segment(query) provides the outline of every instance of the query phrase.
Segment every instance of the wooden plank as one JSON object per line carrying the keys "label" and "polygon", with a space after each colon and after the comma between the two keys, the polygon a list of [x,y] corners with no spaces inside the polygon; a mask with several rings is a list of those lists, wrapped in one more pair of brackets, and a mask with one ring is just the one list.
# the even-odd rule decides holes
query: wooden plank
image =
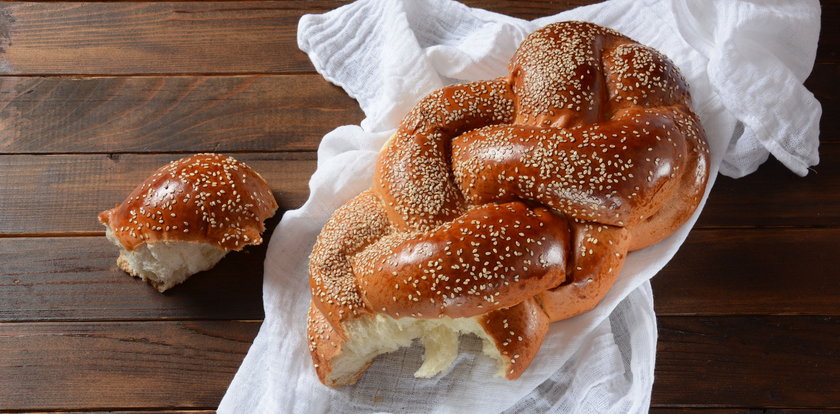
{"label": "wooden plank", "polygon": [[338,6],[343,2],[322,0],[315,2],[293,1],[259,2],[211,2],[7,3],[0,6],[0,49],[0,72],[12,74],[115,74],[200,73],[289,73],[312,72],[313,68],[306,55],[296,47],[296,29],[299,18],[307,12],[323,12]]}
{"label": "wooden plank", "polygon": [[[182,409],[178,410],[162,409],[145,409],[143,410],[119,410],[97,411],[83,410],[85,411],[73,411],[73,413],[82,414],[146,414],[150,413],[157,414],[214,414],[218,411],[207,409]],[[65,414],[69,411],[60,410],[62,411],[49,411],[27,412],[27,414],[56,414],[61,413]],[[0,413],[4,412],[1,408]]]}
{"label": "wooden plank", "polygon": [[[120,202],[137,185],[154,170],[180,155],[164,154],[84,155],[0,155],[0,212],[0,234],[33,233],[93,232],[102,230],[95,218],[98,212]],[[823,145],[822,162],[809,177],[799,178],[773,160],[750,176],[737,180],[720,176],[698,223],[698,227],[799,226],[839,226],[840,220],[840,145]],[[234,154],[263,174],[273,186],[282,210],[298,207],[305,201],[308,193],[308,181],[315,168],[314,153],[305,153]]]}
{"label": "wooden plank", "polygon": [[[317,74],[295,76],[173,77],[132,77],[76,78],[0,77],[0,153],[129,152],[315,150],[322,135],[338,125],[359,123],[363,115],[357,104],[338,88],[330,85]],[[840,111],[840,86],[834,81],[840,74],[840,63],[817,63],[806,84],[820,100],[826,115]],[[823,116],[821,121],[822,139],[827,142],[840,142],[838,117]]]}
{"label": "wooden plank", "polygon": [[650,414],[839,414],[840,410],[828,408],[810,409],[794,409],[762,408],[716,408],[694,407],[651,407]]}
{"label": "wooden plank", "polygon": [[[358,105],[339,88],[329,84],[319,75],[205,77],[195,76],[159,77],[48,78],[40,77],[0,77],[0,153],[95,153],[213,151],[281,151],[316,150],[322,136],[339,125],[357,124],[365,117]],[[840,63],[818,65],[807,83],[820,100],[825,114],[840,110],[840,94],[834,81],[840,74]],[[837,117],[822,116],[823,141],[840,141],[840,125]]]}
{"label": "wooden plank", "polygon": [[739,179],[733,179],[722,176],[718,177],[709,199],[697,223],[697,227],[710,227],[727,226],[742,227],[757,226],[761,227],[776,226],[840,226],[840,145],[826,144],[820,147],[821,163],[813,168],[807,177],[797,176],[772,158],[755,173]]}
{"label": "wooden plank", "polygon": [[[0,155],[0,210],[4,212],[0,219],[0,233],[49,233],[102,231],[95,219],[97,212],[120,202],[133,188],[158,167],[181,155],[163,154],[84,155]],[[822,163],[806,178],[797,177],[773,160],[749,177],[735,180],[724,177],[719,178],[698,223],[698,227],[744,226],[839,226],[840,220],[840,145],[824,145],[822,149]],[[308,180],[315,168],[314,153],[305,153],[234,154],[263,174],[274,187],[281,209],[295,208],[304,202],[308,193]]]}
{"label": "wooden plank", "polygon": [[[752,409],[746,408],[715,408],[711,409],[707,408],[674,408],[652,407],[649,412],[653,414],[839,414],[840,410],[828,409],[810,409],[806,410],[802,409],[774,409],[756,408]],[[113,411],[83,411],[77,413],[90,414],[140,414],[152,412],[155,414],[196,414],[215,413],[215,410],[188,410],[173,410]],[[51,411],[49,412],[36,412],[31,414],[66,413],[66,411]]]}
{"label": "wooden plank", "polygon": [[[299,17],[306,13],[322,13],[347,3],[337,0],[312,1],[230,2],[133,2],[95,3],[7,3],[0,6],[0,72],[11,74],[145,74],[180,73],[293,73],[310,72],[314,69],[305,55],[297,49],[296,30]],[[571,0],[553,2],[535,1],[488,1],[470,0],[469,5],[528,19],[549,15],[597,1]],[[817,56],[822,60],[837,60],[838,38],[829,31],[823,31]],[[836,2],[823,2],[822,26],[831,28],[840,18]]]}
{"label": "wooden plank", "polygon": [[[185,283],[162,295],[138,280],[130,277],[115,267],[117,249],[103,237],[0,238],[0,321],[57,321],[180,319],[259,319],[263,317],[261,299],[262,273],[265,245],[230,254],[214,269],[194,276]],[[695,230],[671,263],[652,280],[658,315],[716,315],[755,314],[840,315],[840,284],[836,283],[836,269],[840,268],[840,257],[830,255],[840,239],[840,229],[763,229],[733,230]],[[268,225],[273,228],[276,218]]]}
{"label": "wooden plank", "polygon": [[82,78],[0,77],[0,153],[121,152],[163,152],[315,150],[324,134],[341,125],[359,123],[364,116],[357,104],[339,88],[329,84],[319,75],[204,77],[199,76]]}
{"label": "wooden plank", "polygon": [[[230,151],[247,151],[316,150],[322,136],[339,125],[358,124],[364,116],[358,105],[339,88],[329,84],[319,74],[274,76],[244,76],[112,77],[88,78],[0,77],[0,153],[40,153]],[[817,64],[807,84],[820,100],[826,115],[840,110],[840,94],[835,80],[840,74],[840,63]],[[823,116],[821,122],[822,140],[840,142],[840,125],[837,117]]]}
{"label": "wooden plank", "polygon": [[194,321],[188,322],[100,323],[0,323],[0,383],[0,401],[4,410],[18,411],[105,409],[109,410],[194,408],[199,409],[215,409],[233,377],[258,330],[260,323],[233,321]]}
{"label": "wooden plank", "polygon": [[820,103],[822,107],[822,115],[820,119],[820,140],[823,142],[840,142],[840,118],[834,115],[840,112],[840,85],[836,80],[840,75],[840,62],[822,62],[818,61],[815,65],[811,73],[805,82],[806,88],[813,93]]}
{"label": "wooden plank", "polygon": [[[138,154],[110,155],[0,155],[0,208],[4,213],[0,218],[0,233],[49,233],[102,231],[95,218],[96,213],[119,202],[138,184],[155,169],[180,155],[172,154]],[[824,145],[823,162],[815,168],[816,172],[805,178],[797,177],[773,161],[752,175],[738,180],[720,177],[698,223],[698,227],[743,226],[840,226],[840,153],[840,145]],[[315,168],[314,153],[234,154],[263,174],[274,187],[276,196],[283,210],[297,207],[305,201],[308,193],[308,180]]]}
{"label": "wooden plank", "polygon": [[[116,267],[117,248],[103,237],[13,238],[0,239],[0,321],[41,321],[191,319],[263,319],[262,278],[266,244],[248,247],[243,252],[232,252],[211,270],[194,275],[183,284],[161,294],[140,280],[130,276]],[[273,228],[277,219],[268,224]]]}
{"label": "wooden plank", "polygon": [[[305,13],[322,13],[343,5],[347,1],[319,0],[312,1],[232,2],[44,3],[13,3],[0,6],[0,48],[0,72],[12,74],[148,74],[171,73],[291,73],[312,72],[313,68],[306,55],[297,48],[296,35],[298,19]],[[586,2],[532,3],[526,5],[494,2],[483,6],[501,12],[510,11],[537,10],[542,14],[552,14]]]}
{"label": "wooden plank", "polygon": [[[122,202],[129,193],[156,169],[170,161],[182,157],[178,154],[127,154],[123,155],[10,155],[0,156],[0,226],[0,234],[19,233],[31,234],[36,233],[88,232],[104,231],[97,219],[98,212]],[[264,154],[242,153],[233,155],[263,175],[270,184],[280,207],[279,212],[301,206],[308,196],[308,181],[315,168],[314,153],[270,153]]]}
{"label": "wooden plank", "polygon": [[840,229],[752,229],[694,230],[673,260],[652,279],[656,312],[661,315],[758,314],[799,314],[840,316],[840,284],[837,277],[840,266],[840,256],[834,253],[840,241]]}
{"label": "wooden plank", "polygon": [[653,406],[671,406],[813,408],[828,407],[837,408],[840,401],[840,359],[836,358],[840,351],[840,317],[769,316],[733,316],[729,317],[658,317],[659,340],[652,402]]}
{"label": "wooden plank", "polygon": [[578,7],[599,3],[601,0],[555,0],[549,1],[541,0],[527,0],[523,1],[517,0],[463,0],[461,2],[471,7],[483,9],[527,20],[532,20],[538,18],[552,15]]}
{"label": "wooden plank", "polygon": [[[74,413],[85,414],[146,414],[150,413],[157,414],[215,414],[217,410],[203,409],[181,409],[177,410],[163,409],[146,409],[142,410],[119,410],[97,411],[91,411],[87,410],[83,411],[74,411]],[[67,411],[41,411],[37,412],[28,412],[28,414],[32,414],[67,413]],[[1,408],[0,412],[4,412]]]}
{"label": "wooden plank", "polygon": [[[0,325],[0,369],[6,374],[0,377],[0,401],[11,402],[3,409],[22,410],[67,410],[179,408],[209,409],[216,406],[256,332],[259,324],[254,322],[184,321],[180,322],[104,323],[8,323]],[[840,384],[840,361],[835,357],[840,350],[840,319],[829,317],[659,317],[660,337],[653,395],[653,406],[692,406],[811,408],[836,406]],[[49,383],[51,392],[31,392]],[[703,378],[703,381],[686,381],[686,378]]]}
{"label": "wooden plank", "polygon": [[[34,152],[91,152],[238,151],[314,150],[321,136],[335,126],[358,123],[363,116],[356,103],[337,88],[329,85],[318,75],[283,77],[221,77],[85,78],[49,78],[9,77],[0,81],[0,153]],[[821,100],[824,115],[840,110],[840,87],[834,80],[840,73],[840,63],[818,63],[806,84]],[[821,126],[823,141],[840,141],[838,117],[823,116]]]}
{"label": "wooden plank", "polygon": [[817,54],[818,60],[827,60],[836,61],[840,60],[840,31],[836,30],[837,25],[840,20],[840,3],[836,0],[820,0],[821,10],[821,27],[823,28],[820,32]]}

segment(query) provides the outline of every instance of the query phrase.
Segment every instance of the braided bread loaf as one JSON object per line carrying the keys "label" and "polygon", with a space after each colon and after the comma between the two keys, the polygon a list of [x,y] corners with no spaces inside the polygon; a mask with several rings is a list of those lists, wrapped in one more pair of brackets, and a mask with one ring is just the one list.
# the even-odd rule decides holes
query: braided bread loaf
{"label": "braided bread loaf", "polygon": [[702,127],[690,108],[689,88],[674,65],[663,55],[612,30],[588,23],[566,22],[548,25],[527,37],[512,58],[509,77],[445,87],[428,95],[413,108],[381,151],[373,187],[338,209],[325,225],[310,256],[311,304],[308,323],[310,349],[318,377],[330,386],[354,383],[378,354],[390,352],[420,337],[427,352],[416,376],[429,377],[446,368],[456,356],[459,334],[472,333],[484,339],[484,353],[498,360],[501,374],[512,380],[519,377],[536,354],[550,322],[574,316],[595,307],[612,285],[628,252],[659,242],[686,221],[701,200],[708,176],[708,148]]}

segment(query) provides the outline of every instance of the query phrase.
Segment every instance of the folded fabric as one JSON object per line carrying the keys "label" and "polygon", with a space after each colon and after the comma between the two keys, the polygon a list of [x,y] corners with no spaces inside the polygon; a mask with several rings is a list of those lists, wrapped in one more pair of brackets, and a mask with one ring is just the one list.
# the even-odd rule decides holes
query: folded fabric
{"label": "folded fabric", "polygon": [[299,24],[298,41],[320,74],[355,98],[367,116],[360,126],[342,126],[325,136],[318,151],[318,167],[310,182],[310,197],[302,208],[285,213],[268,246],[264,284],[265,322],[222,402],[218,412],[430,412],[434,413],[521,412],[631,413],[648,411],[657,337],[649,279],[665,265],[681,245],[701,209],[674,235],[655,246],[630,254],[617,281],[604,300],[591,312],[553,324],[534,363],[517,382],[494,377],[496,363],[482,356],[477,338],[462,337],[461,354],[449,371],[430,380],[416,380],[412,374],[421,363],[422,348],[418,345],[379,358],[356,385],[335,389],[323,386],[313,372],[306,342],[306,313],[309,302],[307,272],[308,254],[324,222],[335,209],[370,186],[378,150],[413,104],[428,92],[450,83],[491,78],[506,74],[507,63],[520,41],[536,28],[555,21],[584,20],[611,27],[668,55],[692,86],[693,105],[708,135],[712,153],[711,189],[717,171],[736,177],[752,172],[771,154],[799,175],[817,163],[819,104],[802,85],[813,65],[819,28],[818,1],[656,1],[618,0],[580,8],[530,22],[466,6],[450,0],[364,0],[321,15],[305,15]]}

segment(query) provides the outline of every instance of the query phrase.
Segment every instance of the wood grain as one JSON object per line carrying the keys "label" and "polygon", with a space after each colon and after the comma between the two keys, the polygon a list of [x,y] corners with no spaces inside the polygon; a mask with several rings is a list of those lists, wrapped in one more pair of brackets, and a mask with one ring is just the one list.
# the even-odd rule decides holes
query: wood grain
{"label": "wood grain", "polygon": [[[734,408],[717,408],[653,407],[649,412],[653,414],[814,414],[814,410],[798,409]],[[154,410],[154,414],[206,414],[215,413],[215,410],[191,410]],[[137,414],[148,413],[148,410],[140,411],[86,411],[81,412],[87,414]],[[825,414],[839,414],[840,410],[822,409],[818,413]],[[33,412],[32,414],[46,414],[49,412]],[[61,411],[52,411],[51,413],[58,413]]]}
{"label": "wood grain", "polygon": [[[346,3],[334,0],[312,1],[214,2],[20,3],[11,3],[0,6],[0,72],[11,74],[94,74],[231,73],[293,73],[312,72],[313,68],[306,55],[297,48],[296,31],[298,20],[304,13],[322,13]],[[485,1],[473,0],[466,3],[489,10],[529,19],[553,14],[595,1],[570,0],[550,2],[538,1]],[[837,60],[839,38],[833,35],[824,35],[817,56],[822,60]],[[840,18],[836,2],[823,2],[822,26],[831,28]]]}
{"label": "wood grain", "polygon": [[820,163],[805,177],[799,177],[772,158],[751,175],[738,179],[719,176],[697,223],[697,227],[715,227],[726,226],[737,227],[810,226],[840,226],[840,145],[826,144],[820,147]]}
{"label": "wood grain", "polygon": [[232,252],[211,270],[194,275],[183,284],[161,294],[139,279],[133,278],[116,267],[117,248],[103,237],[45,237],[41,238],[14,238],[0,239],[0,321],[61,321],[187,319],[263,319],[262,292],[263,261],[266,245],[248,247],[240,252]]}
{"label": "wood grain", "polygon": [[[12,155],[0,156],[0,226],[0,234],[19,233],[51,233],[104,231],[97,219],[98,212],[122,202],[129,193],[156,169],[181,156],[177,154],[126,154],[120,155]],[[308,181],[315,168],[314,153],[269,153],[265,154],[243,153],[233,155],[260,173],[271,185],[280,208],[278,213],[302,205],[308,196]]]}
{"label": "wood grain", "polygon": [[[250,76],[175,76],[74,78],[70,77],[0,77],[0,153],[97,153],[215,151],[315,151],[322,136],[337,126],[360,123],[364,116],[357,103],[339,88],[329,84],[318,74]],[[840,63],[818,64],[806,83],[821,102],[825,114],[840,112],[840,84],[834,81],[840,74]],[[837,117],[823,116],[821,120],[822,140],[827,143],[840,142],[840,125]]]}
{"label": "wood grain", "polygon": [[[262,266],[266,246],[251,247],[242,252],[231,253],[214,269],[194,276],[186,282],[162,295],[139,280],[130,277],[115,267],[117,249],[103,237],[0,238],[0,321],[62,321],[190,319],[259,319],[263,317],[261,297],[262,285]],[[831,253],[840,239],[840,229],[729,229],[693,231],[672,262],[652,279],[657,315],[731,315],[740,314],[831,315],[840,316],[840,285],[836,280],[840,257]]]}
{"label": "wood grain", "polygon": [[[74,413],[87,414],[147,414],[151,412],[155,414],[214,414],[218,411],[207,409],[180,409],[176,410],[168,409],[146,409],[144,410],[119,410],[97,411],[88,410],[80,411],[74,411]],[[39,411],[37,412],[27,412],[27,414],[46,414],[51,413],[55,414],[60,413],[65,413],[68,411]],[[4,412],[2,409],[0,413]]]}
{"label": "wood grain", "polygon": [[[183,407],[202,409],[215,407],[256,332],[259,324],[250,322],[194,321],[190,322],[98,323],[8,323],[0,325],[0,370],[7,374],[0,377],[0,401],[9,402],[3,409],[29,410],[72,409],[175,409]],[[705,406],[803,408],[836,406],[834,391],[840,386],[840,344],[836,339],[840,333],[840,319],[829,317],[801,317],[734,316],[730,317],[659,317],[660,332],[653,406],[701,405]],[[50,385],[49,392],[36,392],[46,384]],[[687,377],[704,379],[700,381],[685,381]]]}
{"label": "wood grain", "polygon": [[[298,18],[308,12],[320,13],[347,3],[340,0],[227,2],[0,2],[0,411],[213,413],[259,328],[263,245],[227,257],[219,266],[162,295],[115,268],[116,249],[103,238],[95,213],[116,203],[153,170],[183,153],[205,151],[230,152],[267,177],[283,210],[300,206],[308,195],[307,181],[315,168],[315,149],[322,135],[338,125],[359,123],[363,115],[354,101],[319,77],[295,41]],[[773,160],[743,180],[719,179],[698,225],[673,261],[653,281],[660,330],[652,413],[753,414],[840,413],[840,284],[836,283],[840,237],[840,120],[835,114],[840,110],[840,1],[824,0],[816,66],[805,84],[823,104],[821,162],[806,179],[797,177]],[[530,19],[597,2],[593,0],[464,0],[468,5]]]}
{"label": "wood grain", "polygon": [[[175,154],[76,154],[72,155],[0,155],[0,234],[17,234],[48,233],[58,235],[69,232],[95,232],[103,230],[95,218],[98,212],[120,202],[137,185],[157,168],[182,155]],[[822,162],[807,178],[798,177],[773,160],[752,175],[736,180],[720,177],[698,222],[699,227],[840,226],[840,152],[840,145],[825,145],[822,150]],[[316,166],[314,153],[303,153],[233,154],[264,175],[273,188],[282,210],[299,207],[308,197],[308,181]]]}
{"label": "wood grain", "polygon": [[161,77],[76,78],[0,77],[0,153],[85,153],[243,151],[282,151],[316,150],[323,135],[339,125],[358,124],[364,116],[357,104],[340,89],[329,84],[320,75],[290,75],[286,76],[254,76],[208,77],[193,76]]}
{"label": "wood grain", "polygon": [[840,84],[836,81],[840,76],[840,62],[834,61],[831,62],[819,61],[815,63],[811,73],[804,84],[807,89],[814,94],[819,101],[822,107],[822,115],[820,119],[820,140],[823,142],[830,142],[835,143],[840,142],[840,118],[832,115],[840,112]]}
{"label": "wood grain", "polygon": [[549,1],[541,0],[527,0],[523,1],[517,0],[463,0],[461,2],[471,7],[479,8],[516,17],[521,19],[530,20],[555,14],[578,7],[599,3],[599,0],[555,0]]}
{"label": "wood grain", "polygon": [[659,337],[652,404],[656,406],[755,407],[800,408],[838,407],[838,390],[840,386],[840,340],[840,317],[814,317],[732,316],[728,317],[660,317],[658,321]]}
{"label": "wood grain", "polygon": [[[119,410],[97,411],[88,410],[80,411],[74,411],[74,413],[87,414],[145,414],[152,412],[155,414],[215,414],[217,410],[201,409],[181,409],[177,410],[163,409],[153,409],[147,410]],[[60,413],[65,413],[68,411],[39,411],[37,412],[27,412],[27,414],[46,414],[51,413],[55,414]],[[1,408],[0,413],[4,412]]]}
{"label": "wood grain", "polygon": [[840,316],[840,284],[837,277],[840,266],[840,256],[833,252],[840,241],[840,229],[752,229],[694,230],[672,261],[652,279],[656,310],[658,315],[763,314],[800,314]]}
{"label": "wood grain", "polygon": [[2,50],[0,72],[14,74],[127,74],[170,73],[289,73],[312,72],[313,68],[305,54],[296,47],[296,29],[299,18],[307,12],[322,12],[343,4],[336,1],[278,1],[274,2],[217,2],[13,3],[0,5],[0,46]]}
{"label": "wood grain", "polygon": [[836,0],[820,0],[821,10],[821,28],[818,45],[817,56],[818,60],[829,61],[836,61],[840,60],[840,31],[836,30],[838,22],[840,19],[840,3]]}
{"label": "wood grain", "polygon": [[[805,409],[753,408],[715,408],[693,407],[651,407],[650,414],[813,414],[816,412],[812,409]],[[840,409],[825,409],[821,408],[818,413],[825,414],[836,414],[840,413]]]}
{"label": "wood grain", "polygon": [[112,410],[145,408],[171,409],[183,407],[212,410],[216,407],[256,334],[260,324],[255,322],[221,321],[194,321],[188,322],[103,323],[32,323],[0,324],[0,387],[0,405],[5,410],[108,409]]}

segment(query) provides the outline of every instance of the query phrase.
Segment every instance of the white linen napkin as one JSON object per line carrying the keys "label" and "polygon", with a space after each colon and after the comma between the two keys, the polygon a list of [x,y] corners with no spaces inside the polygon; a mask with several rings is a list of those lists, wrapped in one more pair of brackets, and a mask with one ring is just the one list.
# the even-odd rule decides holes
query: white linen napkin
{"label": "white linen napkin", "polygon": [[421,362],[422,348],[418,345],[379,358],[356,385],[335,389],[323,386],[314,374],[307,348],[305,328],[309,300],[307,272],[308,254],[323,224],[335,209],[371,185],[374,165],[380,147],[414,103],[428,92],[450,83],[491,78],[505,74],[507,62],[524,36],[540,26],[562,20],[585,20],[613,28],[670,56],[691,85],[694,106],[709,137],[712,154],[710,190],[717,172],[736,177],[753,172],[771,153],[800,176],[818,162],[818,121],[822,110],[814,97],[801,85],[814,64],[821,11],[817,0],[803,1],[620,0],[584,7],[529,22],[465,6],[450,0],[363,0],[320,15],[305,15],[300,22],[297,40],[321,74],[357,100],[367,116],[360,126],[341,126],[325,136],[318,150],[318,167],[310,182],[310,197],[301,209],[287,212],[273,233],[265,263],[264,292],[265,322],[218,409],[223,413],[415,412],[446,413],[536,412],[623,413],[647,412],[650,402],[657,334],[649,279],[667,263],[682,243],[700,211],[671,237],[652,247],[629,254],[619,279],[605,298],[593,311],[552,325],[537,357],[518,381],[495,378],[495,362],[481,355],[478,338],[462,337],[461,354],[449,371],[430,380],[415,380],[412,375]]}

